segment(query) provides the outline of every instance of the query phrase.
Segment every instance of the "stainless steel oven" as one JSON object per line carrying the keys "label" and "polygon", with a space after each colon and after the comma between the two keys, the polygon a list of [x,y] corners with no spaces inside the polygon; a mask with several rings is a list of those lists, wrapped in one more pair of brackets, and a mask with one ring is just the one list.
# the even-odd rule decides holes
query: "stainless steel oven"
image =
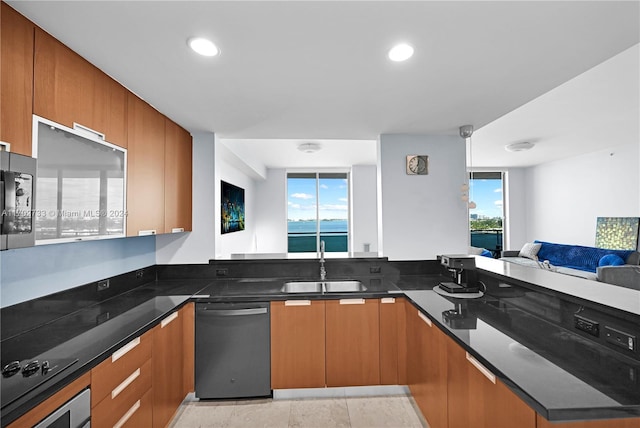
{"label": "stainless steel oven", "polygon": [[48,416],[34,427],[36,428],[86,428],[90,427],[90,388],[84,390]]}

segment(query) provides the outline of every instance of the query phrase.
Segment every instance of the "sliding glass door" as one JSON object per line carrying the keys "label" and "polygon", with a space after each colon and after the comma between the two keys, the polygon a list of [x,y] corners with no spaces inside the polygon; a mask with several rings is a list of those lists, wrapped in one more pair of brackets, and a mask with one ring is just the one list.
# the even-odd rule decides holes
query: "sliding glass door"
{"label": "sliding glass door", "polygon": [[325,252],[348,252],[348,208],[349,204],[348,179],[348,173],[289,173],[287,176],[288,206],[287,222],[288,226],[288,252],[292,253],[313,252],[319,251],[321,241],[325,241]]}

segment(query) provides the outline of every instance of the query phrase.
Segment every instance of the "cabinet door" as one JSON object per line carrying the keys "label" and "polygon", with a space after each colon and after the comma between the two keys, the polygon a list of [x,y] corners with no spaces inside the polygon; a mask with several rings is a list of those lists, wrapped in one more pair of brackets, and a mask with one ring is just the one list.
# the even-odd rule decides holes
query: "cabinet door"
{"label": "cabinet door", "polygon": [[380,385],[380,362],[379,299],[342,299],[326,301],[326,371],[327,387],[339,386]]}
{"label": "cabinet door", "polygon": [[434,428],[447,427],[447,361],[446,336],[433,323],[427,316],[421,313],[416,308],[412,307],[407,310],[407,318],[408,362],[407,373],[410,389],[416,403],[430,426]]}
{"label": "cabinet door", "polygon": [[380,383],[384,385],[394,385],[398,384],[398,364],[399,360],[398,355],[399,340],[398,331],[398,312],[401,305],[400,301],[393,298],[384,298],[380,300]]}
{"label": "cabinet door", "polygon": [[325,387],[325,301],[295,300],[287,301],[271,302],[271,381],[272,389],[304,388]]}
{"label": "cabinet door", "polygon": [[149,234],[164,233],[164,161],[165,157],[164,146],[165,118],[148,104],[129,92],[128,97],[128,136],[127,217],[127,236],[135,236]]}
{"label": "cabinet door", "polygon": [[190,134],[185,130],[170,120],[165,118],[165,172],[164,176],[165,196],[165,233],[191,231],[192,223],[192,139]]}
{"label": "cabinet door", "polygon": [[76,53],[42,30],[37,28],[35,34],[34,87],[33,109],[35,114],[69,127],[77,123],[103,134],[108,142],[127,148],[127,138],[126,89]]}
{"label": "cabinet door", "polygon": [[426,316],[421,315],[421,341],[423,361],[423,386],[424,384],[422,405],[424,408],[423,414],[432,428],[447,427],[448,422],[447,405],[448,407],[447,390],[447,341],[449,340],[442,331],[440,331]]}
{"label": "cabinet door", "polygon": [[450,428],[465,428],[471,426],[482,428],[509,428],[513,427],[536,428],[536,416],[535,412],[498,380],[480,363],[452,340],[447,339],[448,374],[448,419]]}
{"label": "cabinet door", "polygon": [[5,3],[1,1],[0,6],[1,27],[0,48],[1,55],[0,60],[0,141],[11,144],[10,151],[24,155],[31,156],[32,150],[32,117],[34,26],[31,22]]}
{"label": "cabinet door", "polygon": [[183,397],[195,390],[195,384],[194,380],[195,372],[195,306],[193,302],[188,304],[180,311],[183,315],[183,355],[184,361],[183,365],[184,369],[183,376]]}
{"label": "cabinet door", "polygon": [[183,314],[179,310],[166,318],[158,326],[153,329],[153,382],[152,386],[153,394],[153,427],[165,427],[169,422],[180,405],[184,397],[183,390],[183,343],[182,339],[183,329]]}

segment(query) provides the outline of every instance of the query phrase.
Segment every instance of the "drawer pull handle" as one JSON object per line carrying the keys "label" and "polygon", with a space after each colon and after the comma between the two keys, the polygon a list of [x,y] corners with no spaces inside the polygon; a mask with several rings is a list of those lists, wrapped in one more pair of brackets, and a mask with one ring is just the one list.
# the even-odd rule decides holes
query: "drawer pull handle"
{"label": "drawer pull handle", "polygon": [[418,312],[418,316],[430,327],[432,327],[432,321],[425,315],[420,312]]}
{"label": "drawer pull handle", "polygon": [[123,416],[113,427],[114,428],[121,428],[141,406],[141,402],[142,401],[138,400],[134,404]]}
{"label": "drawer pull handle", "polygon": [[140,368],[138,368],[126,379],[119,385],[114,389],[113,389],[111,394],[111,398],[114,399],[125,389],[137,378],[139,377],[141,372]]}
{"label": "drawer pull handle", "polygon": [[467,352],[466,355],[466,359],[474,366],[486,377],[493,383],[495,384],[496,382],[495,375],[493,374],[485,367]]}
{"label": "drawer pull handle", "polygon": [[161,322],[161,328],[163,328],[174,320],[178,317],[178,312],[175,312],[163,320]]}
{"label": "drawer pull handle", "polygon": [[311,305],[311,301],[309,300],[286,300],[284,303],[285,306],[309,306]]}
{"label": "drawer pull handle", "polygon": [[382,304],[390,304],[395,303],[395,298],[391,297],[386,297],[388,298],[382,298],[381,301]]}
{"label": "drawer pull handle", "polygon": [[361,298],[357,299],[340,299],[339,304],[342,305],[354,305],[365,304],[365,299]]}
{"label": "drawer pull handle", "polygon": [[140,344],[140,338],[138,337],[112,354],[112,362],[116,361],[130,351]]}

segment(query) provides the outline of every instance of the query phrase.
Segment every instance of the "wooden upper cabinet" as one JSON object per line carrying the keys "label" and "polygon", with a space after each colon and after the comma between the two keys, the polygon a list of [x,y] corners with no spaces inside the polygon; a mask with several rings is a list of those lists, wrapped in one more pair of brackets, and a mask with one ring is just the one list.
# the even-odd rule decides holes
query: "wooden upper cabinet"
{"label": "wooden upper cabinet", "polygon": [[164,180],[165,192],[165,233],[191,231],[192,227],[192,139],[190,134],[185,130],[165,117],[165,169]]}
{"label": "wooden upper cabinet", "polygon": [[328,387],[345,386],[380,385],[380,364],[379,299],[342,299],[326,301],[326,383]]}
{"label": "wooden upper cabinet", "polygon": [[273,301],[270,306],[271,312],[271,379],[272,389],[305,388],[321,388],[325,386],[325,301],[310,300],[308,301]]}
{"label": "wooden upper cabinet", "polygon": [[0,140],[10,144],[10,151],[24,155],[31,156],[32,150],[32,119],[33,75],[34,24],[2,1],[0,7],[1,24],[0,49]]}
{"label": "wooden upper cabinet", "polygon": [[105,135],[106,141],[127,148],[127,90],[100,70],[57,40],[39,28],[35,29],[34,79],[33,110],[35,114],[71,128],[76,123]]}
{"label": "wooden upper cabinet", "polygon": [[127,110],[128,114],[127,193],[127,236],[133,236],[164,233],[165,222],[164,203],[165,117],[148,104],[133,94],[129,93]]}

